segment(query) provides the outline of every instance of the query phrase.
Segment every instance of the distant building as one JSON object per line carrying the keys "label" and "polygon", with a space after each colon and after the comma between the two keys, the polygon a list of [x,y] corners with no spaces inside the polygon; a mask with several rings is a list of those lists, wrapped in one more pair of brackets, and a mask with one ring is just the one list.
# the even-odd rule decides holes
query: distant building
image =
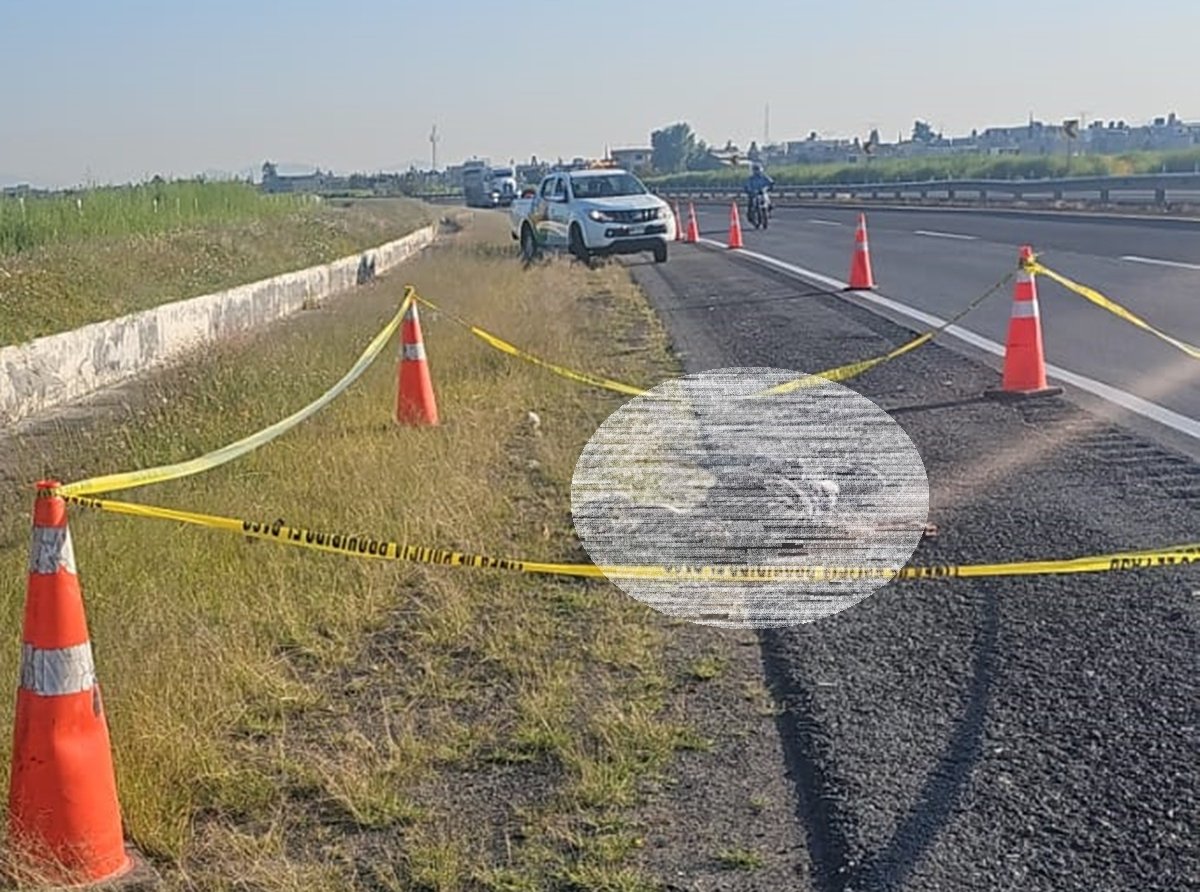
{"label": "distant building", "polygon": [[610,157],[616,166],[634,172],[642,172],[650,169],[652,162],[652,148],[624,148],[611,150]]}
{"label": "distant building", "polygon": [[274,164],[265,161],[262,168],[262,191],[273,194],[284,193],[319,193],[336,188],[342,183],[339,179],[323,172],[319,168],[312,174],[293,176],[280,176]]}
{"label": "distant building", "polygon": [[852,140],[840,139],[809,139],[802,141],[790,141],[786,143],[785,156],[790,163],[845,163],[857,154]]}

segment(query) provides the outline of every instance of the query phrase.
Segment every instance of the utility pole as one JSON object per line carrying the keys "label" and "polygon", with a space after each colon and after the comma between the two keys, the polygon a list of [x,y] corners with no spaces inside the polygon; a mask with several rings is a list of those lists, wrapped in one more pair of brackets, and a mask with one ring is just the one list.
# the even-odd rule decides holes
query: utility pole
{"label": "utility pole", "polygon": [[433,172],[437,172],[437,148],[440,138],[437,132],[437,125],[434,124],[429,138],[431,145],[431,152],[432,168]]}
{"label": "utility pole", "polygon": [[763,144],[764,148],[770,144],[770,114],[769,103],[765,104],[764,127],[764,135]]}

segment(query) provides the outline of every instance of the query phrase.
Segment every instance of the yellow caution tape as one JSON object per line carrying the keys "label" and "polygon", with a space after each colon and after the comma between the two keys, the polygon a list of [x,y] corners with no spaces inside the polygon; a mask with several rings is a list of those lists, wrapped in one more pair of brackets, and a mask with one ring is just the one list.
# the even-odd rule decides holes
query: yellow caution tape
{"label": "yellow caution tape", "polygon": [[593,564],[536,562],[518,558],[503,558],[408,544],[361,534],[332,533],[287,525],[281,520],[270,522],[251,521],[146,505],[66,495],[69,503],[117,514],[174,521],[316,551],[381,560],[514,571],[529,574],[592,578],[744,582],[819,581],[840,582],[866,579],[896,579],[965,578],[1092,573],[1200,565],[1200,542],[1149,550],[1087,556],[1071,559],[1024,561],[992,564],[907,566],[902,568],[771,566],[597,566]]}
{"label": "yellow caution tape", "polygon": [[58,491],[65,496],[95,495],[163,482],[204,472],[234,460],[270,442],[310,418],[339,396],[361,376],[382,351],[403,320],[404,315],[416,295],[411,286],[406,288],[405,295],[398,312],[370,343],[346,375],[321,397],[293,414],[267,428],[205,455],[179,463],[91,478],[63,485]]}
{"label": "yellow caution tape", "polygon": [[1200,359],[1200,348],[1160,331],[1124,307],[1088,286],[1082,285],[1046,267],[1035,259],[1026,263],[1026,268],[1031,272],[1045,276],[1127,322],[1145,330],[1186,353],[1194,358]]}
{"label": "yellow caution tape", "polygon": [[787,382],[755,395],[758,396],[778,395],[792,392],[803,387],[809,387],[821,381],[830,381],[837,382],[847,380],[862,374],[872,368],[917,348],[934,338],[934,332],[930,331],[922,334],[898,348],[884,355],[843,366]]}
{"label": "yellow caution tape", "polygon": [[[856,377],[875,367],[905,354],[925,344],[959,320],[1011,280],[1010,273],[945,322],[883,355],[834,368],[788,382],[755,395],[760,396],[784,394],[823,380],[839,382]],[[418,294],[416,300],[434,311],[442,314],[498,351],[546,369],[566,379],[629,396],[643,396],[647,391],[625,383],[575,370],[546,361],[524,350],[440,307]]]}
{"label": "yellow caution tape", "polygon": [[478,338],[499,351],[546,369],[560,376],[576,382],[627,395],[640,396],[647,392],[642,389],[606,378],[574,370],[549,362],[529,353],[440,307],[419,295],[415,298],[433,311],[443,314],[457,324],[465,328]]}
{"label": "yellow caution tape", "polygon": [[1010,272],[981,295],[970,302],[953,316],[936,327],[925,332],[886,354],[793,380],[754,395],[759,397],[788,393],[804,387],[812,386],[822,380],[838,382],[856,377],[875,367],[905,354],[931,341],[937,336],[956,323],[1011,280],[1014,275]]}

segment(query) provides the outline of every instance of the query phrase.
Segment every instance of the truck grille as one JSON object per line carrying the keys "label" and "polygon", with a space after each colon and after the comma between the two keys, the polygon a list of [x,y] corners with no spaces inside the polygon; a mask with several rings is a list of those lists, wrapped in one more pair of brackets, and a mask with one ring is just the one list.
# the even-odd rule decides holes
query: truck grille
{"label": "truck grille", "polygon": [[656,209],[640,209],[636,210],[614,210],[606,212],[611,219],[615,222],[628,223],[638,223],[650,221],[656,219]]}

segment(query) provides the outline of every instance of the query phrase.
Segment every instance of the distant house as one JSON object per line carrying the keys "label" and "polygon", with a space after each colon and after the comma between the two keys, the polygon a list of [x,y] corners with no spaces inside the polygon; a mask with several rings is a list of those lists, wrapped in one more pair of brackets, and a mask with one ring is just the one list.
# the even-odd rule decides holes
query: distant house
{"label": "distant house", "polygon": [[624,148],[611,150],[610,157],[616,166],[634,172],[642,172],[650,169],[652,162],[652,148]]}
{"label": "distant house", "polygon": [[284,193],[320,193],[339,186],[342,182],[330,174],[323,173],[319,168],[312,174],[293,176],[282,176],[278,174],[275,165],[267,161],[262,168],[262,191],[273,194]]}

